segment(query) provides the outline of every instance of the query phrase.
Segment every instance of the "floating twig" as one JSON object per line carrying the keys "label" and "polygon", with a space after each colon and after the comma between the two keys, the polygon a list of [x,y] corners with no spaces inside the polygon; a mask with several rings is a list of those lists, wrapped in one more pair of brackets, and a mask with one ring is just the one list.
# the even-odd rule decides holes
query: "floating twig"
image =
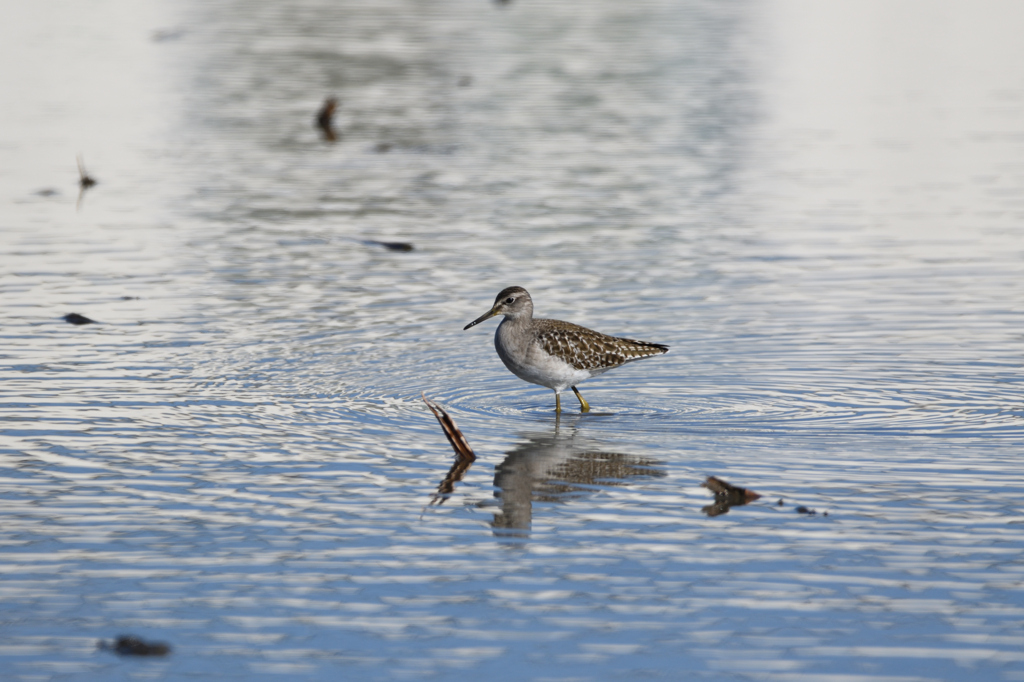
{"label": "floating twig", "polygon": [[461,480],[477,458],[465,437],[455,424],[450,415],[438,404],[432,401],[422,394],[422,399],[437,419],[446,437],[453,448],[456,458],[450,470],[440,484],[437,491],[433,496],[428,506],[443,504],[444,500],[454,491],[455,484]]}

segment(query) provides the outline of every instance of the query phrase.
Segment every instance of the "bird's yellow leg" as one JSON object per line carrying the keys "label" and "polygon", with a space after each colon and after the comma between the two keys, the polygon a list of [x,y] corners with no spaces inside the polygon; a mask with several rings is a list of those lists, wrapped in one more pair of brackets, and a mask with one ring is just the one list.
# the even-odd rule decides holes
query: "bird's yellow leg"
{"label": "bird's yellow leg", "polygon": [[561,412],[560,401],[560,397],[559,393],[556,392],[555,397],[556,395],[556,413],[560,413]]}
{"label": "bird's yellow leg", "polygon": [[573,385],[572,389],[579,400],[581,405],[581,412],[585,413],[590,411],[590,406],[577,389]]}

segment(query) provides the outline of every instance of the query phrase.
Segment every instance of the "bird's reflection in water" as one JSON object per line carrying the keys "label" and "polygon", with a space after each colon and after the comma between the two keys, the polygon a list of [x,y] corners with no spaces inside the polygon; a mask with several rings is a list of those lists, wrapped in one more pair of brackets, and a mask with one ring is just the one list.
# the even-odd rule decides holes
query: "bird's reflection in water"
{"label": "bird's reflection in water", "polygon": [[[525,442],[511,450],[495,470],[495,496],[500,506],[492,525],[498,535],[525,535],[531,528],[534,502],[564,502],[582,495],[596,487],[621,486],[638,477],[662,477],[666,475],[656,460],[633,455],[601,451],[598,443],[578,435],[576,426],[562,427],[556,418],[552,433],[527,434]],[[444,408],[424,395],[423,399],[438,421],[457,458],[427,506],[440,505],[452,495],[456,484],[463,479],[477,458],[468,442]]]}
{"label": "bird's reflection in water", "polygon": [[666,475],[656,460],[628,454],[601,451],[598,443],[584,440],[577,435],[575,427],[561,428],[556,424],[553,434],[529,434],[526,441],[509,452],[503,462],[496,467],[494,482],[496,490],[495,496],[500,502],[500,510],[496,512],[493,524],[496,533],[518,535],[526,534],[531,527],[534,502],[565,502],[581,496],[594,487],[621,486],[638,477],[661,477]]}

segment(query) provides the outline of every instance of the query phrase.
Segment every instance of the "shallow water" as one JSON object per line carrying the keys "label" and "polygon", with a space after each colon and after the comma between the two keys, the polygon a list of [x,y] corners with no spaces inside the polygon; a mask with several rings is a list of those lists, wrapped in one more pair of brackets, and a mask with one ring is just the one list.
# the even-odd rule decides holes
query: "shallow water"
{"label": "shallow water", "polygon": [[[132,3],[14,5],[0,28],[0,85],[2,350],[0,676],[14,680],[223,679],[461,679],[1024,680],[1024,399],[1021,376],[1024,306],[1024,12],[1016,3],[616,2],[296,2]],[[539,314],[672,346],[671,353],[613,371],[580,387],[595,412],[554,417],[551,391],[520,382],[502,367],[492,348],[493,321],[462,332],[511,283],[530,289]],[[424,391],[449,410],[480,457],[443,501],[433,496],[452,464],[452,451],[419,395]],[[171,643],[173,654],[163,659],[120,659],[95,644],[123,633]],[[763,498],[713,517],[708,475],[757,491]],[[322,140],[311,120],[326,95],[339,96],[338,141]],[[78,196],[76,153],[99,183]],[[74,311],[99,323],[74,327],[60,318]],[[413,252],[393,252],[371,241],[411,242]]]}

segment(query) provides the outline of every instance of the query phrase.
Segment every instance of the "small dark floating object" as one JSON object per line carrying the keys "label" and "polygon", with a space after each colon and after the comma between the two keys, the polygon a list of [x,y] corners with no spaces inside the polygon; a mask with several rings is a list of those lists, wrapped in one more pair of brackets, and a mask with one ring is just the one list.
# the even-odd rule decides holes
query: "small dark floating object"
{"label": "small dark floating object", "polygon": [[325,139],[329,141],[335,141],[338,137],[333,127],[333,117],[338,105],[337,99],[329,96],[319,110],[316,116],[316,125],[321,131]]}
{"label": "small dark floating object", "polygon": [[92,187],[98,183],[93,177],[89,176],[85,169],[83,160],[80,154],[76,157],[80,178],[79,185],[83,190]]}
{"label": "small dark floating object", "polygon": [[322,128],[329,128],[333,123],[333,117],[338,105],[337,99],[333,97],[328,97],[317,113],[316,121],[318,126]]}
{"label": "small dark floating object", "polygon": [[700,485],[708,489],[715,495],[715,503],[702,508],[702,512],[711,517],[727,513],[731,507],[742,506],[759,499],[761,495],[749,489],[736,486],[716,477],[710,476]]}
{"label": "small dark floating object", "polygon": [[804,506],[798,506],[795,510],[797,513],[809,515],[815,515],[818,513],[814,510],[808,508]]}
{"label": "small dark floating object", "polygon": [[63,319],[67,322],[76,325],[82,325],[96,323],[96,321],[77,313],[70,313],[63,316]]}
{"label": "small dark floating object", "polygon": [[374,151],[378,153],[387,153],[392,149],[393,145],[390,143],[384,142],[380,142],[375,146]]}
{"label": "small dark floating object", "polygon": [[101,639],[97,647],[102,650],[107,650],[122,656],[165,656],[171,652],[171,647],[165,642],[148,642],[138,637],[129,635],[123,635],[118,637],[111,643]]}
{"label": "small dark floating object", "polygon": [[392,251],[408,252],[414,250],[414,246],[412,244],[403,242],[387,242],[372,240],[365,242],[372,245],[384,246],[383,247]]}
{"label": "small dark floating object", "polygon": [[461,76],[457,82],[457,87],[470,87],[473,82],[473,77],[469,75]]}
{"label": "small dark floating object", "polygon": [[136,296],[130,296],[126,295],[121,297],[121,300],[140,300],[140,297]]}
{"label": "small dark floating object", "polygon": [[777,502],[777,506],[784,506],[784,501],[781,497]]}
{"label": "small dark floating object", "polygon": [[45,197],[51,197],[56,196],[60,194],[60,190],[53,188],[44,188],[33,193],[38,196]]}

